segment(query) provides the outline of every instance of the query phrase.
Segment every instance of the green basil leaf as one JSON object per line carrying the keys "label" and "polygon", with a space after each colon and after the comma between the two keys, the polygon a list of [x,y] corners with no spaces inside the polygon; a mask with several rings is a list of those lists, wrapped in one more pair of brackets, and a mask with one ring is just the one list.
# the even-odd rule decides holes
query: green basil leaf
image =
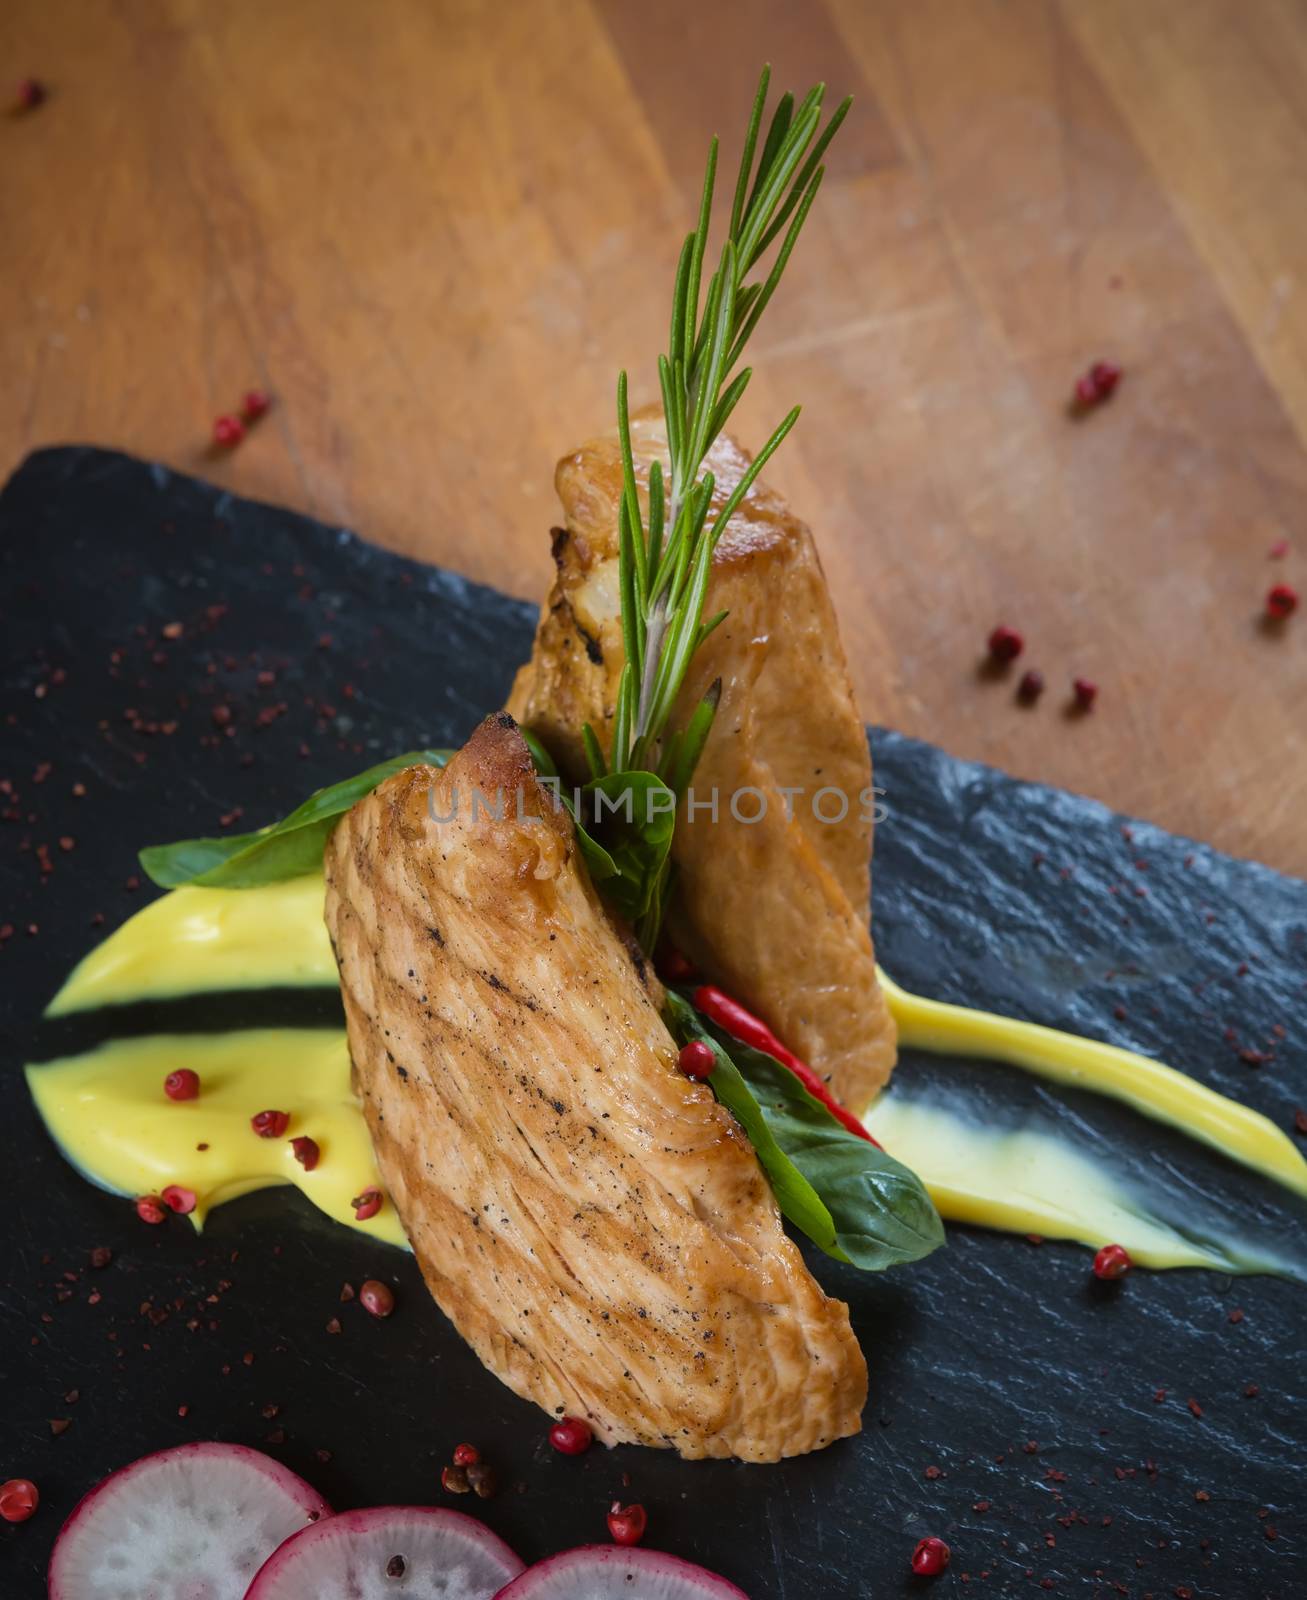
{"label": "green basil leaf", "polygon": [[781,1148],[755,1096],[723,1046],[707,1029],[697,1010],[671,989],[665,995],[670,1032],[682,1042],[697,1038],[711,1046],[717,1063],[709,1081],[719,1100],[732,1112],[752,1144],[772,1188],[782,1214],[826,1252],[844,1260],[837,1247],[835,1222],[818,1192]]}
{"label": "green basil leaf", "polygon": [[[783,1213],[827,1252],[865,1270],[875,1271],[923,1258],[945,1242],[943,1226],[925,1187],[914,1173],[878,1147],[850,1132],[804,1088],[797,1076],[770,1055],[743,1044],[709,1024],[682,997],[669,995],[669,1003],[683,1036],[703,1038],[730,1059],[776,1145],[819,1198],[834,1227],[833,1247],[788,1210],[777,1191]],[[731,1079],[726,1078],[721,1098],[739,1116],[728,1096],[739,1095]],[[722,1054],[710,1082],[716,1087]],[[770,1178],[772,1171],[760,1149],[759,1155]]]}
{"label": "green basil leaf", "polygon": [[604,883],[618,875],[618,868],[612,857],[598,841],[594,839],[578,819],[573,817],[574,830],[580,850],[592,880],[597,884]]}
{"label": "green basil leaf", "polygon": [[284,819],[262,830],[223,838],[200,838],[144,848],[139,853],[140,865],[155,884],[169,889],[187,885],[241,889],[281,881],[319,869],[328,838],[338,818],[392,774],[421,763],[444,767],[453,752],[445,750],[421,750],[394,757],[342,782],[318,790]]}
{"label": "green basil leaf", "polygon": [[[635,924],[647,913],[660,885],[670,850],[676,815],[676,794],[655,774],[641,769],[608,774],[594,779],[581,790],[582,804],[577,823],[581,847],[594,876],[603,881],[605,896],[619,913]],[[596,875],[591,856],[601,869]]]}

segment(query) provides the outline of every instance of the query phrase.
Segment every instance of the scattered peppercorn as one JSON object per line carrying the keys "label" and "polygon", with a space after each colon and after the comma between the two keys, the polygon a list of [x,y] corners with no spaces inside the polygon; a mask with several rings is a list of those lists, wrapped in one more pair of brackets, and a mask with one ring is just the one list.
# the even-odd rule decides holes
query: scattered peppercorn
{"label": "scattered peppercorn", "polygon": [[230,449],[241,443],[246,433],[245,425],[237,415],[227,414],[218,417],[213,424],[213,437],[215,444],[221,448]]}
{"label": "scattered peppercorn", "polygon": [[678,1055],[677,1066],[682,1074],[696,1081],[703,1081],[711,1076],[716,1066],[716,1060],[713,1050],[704,1040],[692,1040],[682,1047]]}
{"label": "scattered peppercorn", "polygon": [[[382,1320],[391,1315],[395,1308],[395,1298],[391,1289],[385,1284],[377,1280],[367,1280],[361,1286],[358,1293],[360,1304],[373,1316]],[[466,1461],[457,1464],[467,1465]],[[454,1459],[458,1462],[457,1452]]]}
{"label": "scattered peppercorn", "polygon": [[188,1215],[196,1209],[197,1197],[193,1191],[178,1185],[169,1185],[162,1190],[160,1197],[170,1210],[177,1214]]}
{"label": "scattered peppercorn", "polygon": [[1041,696],[1045,688],[1045,680],[1041,672],[1035,669],[1030,669],[1024,673],[1018,686],[1018,698],[1024,703],[1033,703]]}
{"label": "scattered peppercorn", "polygon": [[1128,1272],[1132,1264],[1128,1252],[1118,1244],[1108,1244],[1101,1248],[1094,1257],[1093,1268],[1094,1276],[1100,1280],[1111,1281],[1121,1278]]}
{"label": "scattered peppercorn", "polygon": [[951,1550],[947,1543],[937,1537],[931,1536],[919,1541],[914,1550],[911,1560],[911,1571],[918,1576],[936,1576],[944,1572],[951,1559]]}
{"label": "scattered peppercorn", "polygon": [[611,1539],[621,1546],[633,1546],[639,1543],[647,1528],[647,1514],[643,1506],[636,1504],[625,1506],[614,1500],[607,1515],[607,1523]]}
{"label": "scattered peppercorn", "polygon": [[490,1498],[495,1494],[498,1488],[497,1478],[492,1468],[484,1462],[474,1462],[465,1468],[468,1483],[479,1498]]}
{"label": "scattered peppercorn", "polygon": [[169,1073],[164,1080],[164,1093],[171,1100],[180,1102],[192,1100],[198,1097],[201,1085],[199,1075],[194,1070],[183,1068]]}
{"label": "scattered peppercorn", "polygon": [[455,1447],[452,1458],[455,1465],[467,1467],[480,1461],[480,1453],[476,1446],[466,1443],[461,1443]]}
{"label": "scattered peppercorn", "polygon": [[290,1141],[291,1148],[295,1158],[306,1171],[313,1171],[319,1163],[320,1155],[320,1148],[315,1140],[306,1136],[299,1136]]}
{"label": "scattered peppercorn", "polygon": [[1076,408],[1082,410],[1091,409],[1106,402],[1115,391],[1123,375],[1122,368],[1111,363],[1101,361],[1093,364],[1076,382],[1074,396]]}
{"label": "scattered peppercorn", "polygon": [[260,1137],[270,1139],[283,1136],[288,1128],[290,1118],[287,1112],[271,1109],[259,1112],[250,1118],[252,1130]]}
{"label": "scattered peppercorn", "polygon": [[136,1211],[141,1220],[152,1225],[157,1225],[164,1222],[168,1214],[168,1208],[160,1196],[153,1195],[145,1195],[136,1200]]}
{"label": "scattered peppercorn", "polygon": [[1073,681],[1072,689],[1075,708],[1082,712],[1088,712],[1093,708],[1098,694],[1098,685],[1092,681],[1078,676]]}
{"label": "scattered peppercorn", "polygon": [[448,1492],[459,1494],[469,1493],[471,1487],[466,1469],[459,1466],[451,1465],[443,1468],[441,1474],[441,1485]]}
{"label": "scattered peppercorn", "polygon": [[1284,621],[1296,611],[1299,603],[1299,596],[1295,589],[1287,584],[1278,584],[1269,591],[1266,600],[1266,613],[1273,621]]}
{"label": "scattered peppercorn", "polygon": [[242,415],[247,423],[256,421],[267,413],[271,405],[271,398],[262,390],[254,389],[246,392],[243,400]]}
{"label": "scattered peppercorn", "polygon": [[35,1512],[39,1503],[39,1492],[35,1484],[30,1480],[15,1478],[0,1484],[0,1517],[11,1524],[27,1521]]}
{"label": "scattered peppercorn", "polygon": [[383,1197],[380,1191],[374,1187],[366,1189],[350,1201],[356,1220],[363,1221],[368,1220],[376,1216],[382,1208]]}
{"label": "scattered peppercorn", "polygon": [[988,638],[987,645],[990,657],[994,662],[1005,665],[1015,660],[1024,650],[1024,640],[1021,634],[1007,625],[1001,624],[994,628]]}
{"label": "scattered peppercorn", "polygon": [[29,111],[41,105],[47,97],[47,90],[43,83],[33,78],[25,78],[16,85],[16,105],[20,110]]}
{"label": "scattered peppercorn", "polygon": [[552,1425],[548,1435],[551,1446],[560,1453],[573,1456],[582,1454],[589,1449],[593,1441],[593,1431],[587,1422],[582,1419],[573,1417],[565,1417]]}

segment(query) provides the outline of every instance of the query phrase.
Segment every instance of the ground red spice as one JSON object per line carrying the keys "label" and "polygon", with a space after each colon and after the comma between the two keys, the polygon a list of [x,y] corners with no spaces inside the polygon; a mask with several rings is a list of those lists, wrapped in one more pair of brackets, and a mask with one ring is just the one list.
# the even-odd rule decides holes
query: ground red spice
{"label": "ground red spice", "polygon": [[1188,1408],[1193,1416],[1198,1419],[1202,1419],[1204,1414],[1203,1409],[1197,1399],[1190,1397],[1186,1403]]}

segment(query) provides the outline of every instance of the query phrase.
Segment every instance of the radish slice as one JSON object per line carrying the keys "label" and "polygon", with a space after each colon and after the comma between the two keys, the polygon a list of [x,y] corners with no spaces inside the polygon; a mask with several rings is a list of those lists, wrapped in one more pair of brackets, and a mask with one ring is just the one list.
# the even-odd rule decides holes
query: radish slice
{"label": "radish slice", "polygon": [[539,1562],[500,1591],[494,1600],[625,1600],[749,1600],[743,1591],[718,1575],[672,1555],[642,1548],[623,1548],[612,1545],[583,1546]]}
{"label": "radish slice", "polygon": [[263,1454],[239,1445],[199,1442],[149,1455],[114,1473],[86,1495],[72,1512],[56,1540],[49,1571],[49,1600],[241,1600],[252,1576],[283,1541],[309,1523],[330,1516],[330,1507],[307,1482]]}
{"label": "radish slice", "polygon": [[523,1563],[507,1545],[474,1518],[449,1509],[428,1507],[378,1507],[343,1513],[293,1536],[270,1557],[250,1586],[245,1600],[491,1600],[500,1588],[523,1571]]}

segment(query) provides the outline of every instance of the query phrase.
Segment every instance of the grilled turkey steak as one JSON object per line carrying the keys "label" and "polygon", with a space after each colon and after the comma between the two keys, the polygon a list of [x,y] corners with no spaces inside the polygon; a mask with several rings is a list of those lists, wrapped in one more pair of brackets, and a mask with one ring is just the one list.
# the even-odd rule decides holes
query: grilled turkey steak
{"label": "grilled turkey steak", "polygon": [[434,1297],[490,1371],[551,1414],[584,1416],[603,1440],[672,1447],[688,1458],[734,1456],[761,1463],[812,1450],[858,1430],[868,1377],[844,1304],[825,1295],[782,1228],[779,1211],[750,1143],[710,1089],[683,1076],[658,1007],[658,982],[604,909],[579,858],[570,819],[536,778],[528,751],[510,716],[489,717],[444,771],[418,766],[391,778],[344,817],[326,849],[326,918],[340,971],[355,1076],[383,1178]]}

